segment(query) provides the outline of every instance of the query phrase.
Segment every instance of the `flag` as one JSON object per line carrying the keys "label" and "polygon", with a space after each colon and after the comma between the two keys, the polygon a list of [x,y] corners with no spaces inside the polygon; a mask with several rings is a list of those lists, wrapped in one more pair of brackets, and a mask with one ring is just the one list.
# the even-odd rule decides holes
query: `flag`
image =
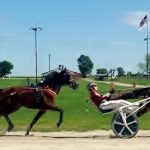
{"label": "flag", "polygon": [[146,14],[145,16],[141,21],[139,25],[139,27],[141,27],[146,23],[147,23],[148,18]]}

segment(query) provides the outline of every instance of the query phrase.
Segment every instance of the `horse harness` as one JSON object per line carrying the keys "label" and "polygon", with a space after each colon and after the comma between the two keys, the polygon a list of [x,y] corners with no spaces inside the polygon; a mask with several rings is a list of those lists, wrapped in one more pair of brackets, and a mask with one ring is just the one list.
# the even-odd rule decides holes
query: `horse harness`
{"label": "horse harness", "polygon": [[41,92],[39,88],[34,88],[33,91],[34,89],[33,96],[34,97],[36,104],[40,105],[39,104],[43,101],[43,97]]}
{"label": "horse harness", "polygon": [[[42,88],[34,88],[34,90],[33,95],[37,105],[41,105],[39,104],[43,103],[44,96],[43,98],[42,92]],[[48,88],[44,88],[43,90],[47,90],[49,94],[51,94],[54,98],[56,95],[56,93],[50,89]]]}

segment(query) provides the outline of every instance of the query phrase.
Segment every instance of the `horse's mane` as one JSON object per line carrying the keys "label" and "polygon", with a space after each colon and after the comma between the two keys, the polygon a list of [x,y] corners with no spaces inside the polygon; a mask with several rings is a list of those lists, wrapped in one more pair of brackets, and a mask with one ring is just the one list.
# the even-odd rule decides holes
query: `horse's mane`
{"label": "horse's mane", "polygon": [[71,76],[70,72],[67,72],[69,71],[65,68],[66,69],[61,69],[52,71],[48,74],[46,75],[48,76],[45,76],[43,81],[43,85],[47,85],[55,89],[56,86],[61,86],[67,84],[71,83],[70,82],[70,78]]}
{"label": "horse's mane", "polygon": [[43,84],[42,82],[41,86],[47,86],[47,85],[52,88],[54,89],[57,87],[55,86],[60,86],[64,85],[68,84],[66,85],[70,84],[70,80],[73,76],[77,74],[78,73],[76,73],[72,71],[70,71],[65,68],[61,69],[59,69],[51,71],[47,74],[45,75],[43,79]]}
{"label": "horse's mane", "polygon": [[48,74],[49,75],[44,76],[43,81],[43,85],[47,85],[52,86],[55,82],[56,84],[56,81],[58,73],[57,71],[53,71]]}

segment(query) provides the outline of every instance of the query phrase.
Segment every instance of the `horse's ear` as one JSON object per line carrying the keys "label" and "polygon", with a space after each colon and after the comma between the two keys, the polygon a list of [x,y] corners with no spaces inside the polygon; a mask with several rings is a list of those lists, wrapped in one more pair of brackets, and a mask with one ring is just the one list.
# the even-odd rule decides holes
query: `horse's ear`
{"label": "horse's ear", "polygon": [[65,73],[67,70],[66,66],[63,70]]}

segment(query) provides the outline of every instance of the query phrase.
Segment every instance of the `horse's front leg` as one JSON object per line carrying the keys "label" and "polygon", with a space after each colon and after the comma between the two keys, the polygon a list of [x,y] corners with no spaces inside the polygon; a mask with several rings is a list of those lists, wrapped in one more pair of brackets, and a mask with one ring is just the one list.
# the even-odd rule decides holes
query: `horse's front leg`
{"label": "horse's front leg", "polygon": [[54,106],[56,107],[53,107],[49,108],[53,111],[58,111],[60,113],[59,118],[57,125],[58,129],[63,121],[63,116],[64,110],[61,108]]}
{"label": "horse's front leg", "polygon": [[25,136],[26,134],[26,136],[30,134],[29,133],[34,125],[46,111],[40,110],[36,115],[32,121],[27,129]]}

